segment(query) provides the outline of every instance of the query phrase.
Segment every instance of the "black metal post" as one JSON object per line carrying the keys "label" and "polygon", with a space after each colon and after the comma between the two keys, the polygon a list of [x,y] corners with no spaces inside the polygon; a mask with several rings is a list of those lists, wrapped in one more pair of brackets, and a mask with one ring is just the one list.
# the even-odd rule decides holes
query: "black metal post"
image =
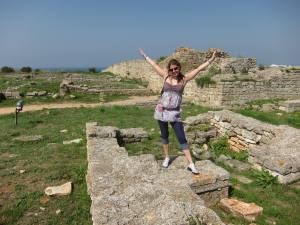
{"label": "black metal post", "polygon": [[15,122],[16,126],[18,123],[18,110],[16,108],[16,113]]}

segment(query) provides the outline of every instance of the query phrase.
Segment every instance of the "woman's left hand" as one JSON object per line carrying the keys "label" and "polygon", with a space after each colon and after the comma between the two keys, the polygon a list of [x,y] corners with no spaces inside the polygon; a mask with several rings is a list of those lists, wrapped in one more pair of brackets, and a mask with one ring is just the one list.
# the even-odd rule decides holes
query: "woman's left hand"
{"label": "woman's left hand", "polygon": [[213,53],[211,58],[214,60],[217,56],[217,52],[216,49]]}

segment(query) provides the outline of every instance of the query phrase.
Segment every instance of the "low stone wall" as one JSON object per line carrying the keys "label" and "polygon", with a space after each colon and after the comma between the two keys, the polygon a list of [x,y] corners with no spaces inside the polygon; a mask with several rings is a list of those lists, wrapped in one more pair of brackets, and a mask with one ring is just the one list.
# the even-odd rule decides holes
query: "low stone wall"
{"label": "low stone wall", "polygon": [[[206,207],[204,201],[195,193],[206,194],[206,197],[223,198],[228,195],[228,185],[229,173],[209,161],[196,162],[196,166],[200,169],[200,175],[193,175],[185,169],[186,163],[184,157],[179,157],[175,159],[168,169],[164,169],[159,166],[153,155],[128,156],[126,149],[119,146],[118,135],[129,137],[134,133],[133,130],[121,131],[113,127],[103,127],[99,126],[95,123],[86,123],[88,169],[86,178],[87,180],[88,192],[92,200],[91,211],[93,224],[167,224],[188,224],[192,218],[196,219],[205,224],[224,225],[217,215],[210,209]],[[216,190],[217,194],[207,196],[207,193],[214,193]]]}
{"label": "low stone wall", "polygon": [[60,95],[64,95],[67,93],[71,93],[72,91],[84,93],[95,94],[101,94],[99,93],[108,94],[121,94],[130,95],[143,96],[152,95],[153,93],[152,91],[147,88],[139,88],[129,89],[119,88],[113,87],[115,88],[107,87],[89,87],[86,85],[77,85],[72,82],[73,81],[67,80],[63,80],[61,84],[60,85]]}
{"label": "low stone wall", "polygon": [[186,125],[186,129],[201,123],[208,123],[215,127],[220,135],[228,135],[230,147],[235,151],[248,150],[249,152],[249,157],[248,161],[255,167],[260,169],[263,168],[269,170],[271,174],[278,177],[279,182],[284,183],[289,183],[300,179],[300,130],[298,129],[283,125],[277,126],[265,123],[227,110],[211,112],[205,114],[201,114],[197,116],[187,118],[185,121]]}
{"label": "low stone wall", "polygon": [[277,98],[282,99],[296,99],[300,98],[300,74],[285,74],[273,77],[265,80],[249,81],[218,82],[218,91],[220,91],[220,96],[222,96],[220,101],[221,105],[227,106],[243,104],[247,102],[259,99],[273,99]]}
{"label": "low stone wall", "polygon": [[300,111],[300,99],[296,100],[294,100],[286,101],[280,104],[279,109],[283,111],[290,112]]}

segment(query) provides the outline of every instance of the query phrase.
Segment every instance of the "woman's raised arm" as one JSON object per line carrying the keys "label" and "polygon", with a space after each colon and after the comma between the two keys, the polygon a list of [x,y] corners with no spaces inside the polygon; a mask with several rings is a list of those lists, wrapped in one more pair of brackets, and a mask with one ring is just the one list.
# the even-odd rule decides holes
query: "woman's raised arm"
{"label": "woman's raised arm", "polygon": [[212,57],[209,59],[204,63],[199,66],[195,69],[191,71],[186,74],[185,75],[185,80],[188,81],[193,79],[199,72],[203,70],[210,65],[212,61],[216,58],[216,53],[218,52],[214,51]]}
{"label": "woman's raised arm", "polygon": [[164,78],[167,76],[167,71],[166,71],[162,68],[153,60],[149,57],[147,56],[143,50],[144,49],[139,48],[141,49],[139,49],[140,53],[149,64],[155,69],[158,74]]}

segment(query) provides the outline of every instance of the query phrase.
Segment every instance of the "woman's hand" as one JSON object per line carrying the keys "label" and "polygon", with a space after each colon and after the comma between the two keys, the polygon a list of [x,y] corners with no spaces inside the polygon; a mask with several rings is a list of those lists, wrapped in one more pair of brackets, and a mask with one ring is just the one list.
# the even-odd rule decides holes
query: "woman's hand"
{"label": "woman's hand", "polygon": [[139,51],[142,56],[143,56],[147,63],[149,63],[156,71],[160,76],[165,77],[168,75],[166,71],[162,68],[154,61],[149,57],[146,55],[142,48],[139,48]]}
{"label": "woman's hand", "polygon": [[142,48],[139,48],[140,53],[146,60],[147,55],[145,53]]}
{"label": "woman's hand", "polygon": [[211,58],[213,61],[217,56],[217,51],[214,51]]}

